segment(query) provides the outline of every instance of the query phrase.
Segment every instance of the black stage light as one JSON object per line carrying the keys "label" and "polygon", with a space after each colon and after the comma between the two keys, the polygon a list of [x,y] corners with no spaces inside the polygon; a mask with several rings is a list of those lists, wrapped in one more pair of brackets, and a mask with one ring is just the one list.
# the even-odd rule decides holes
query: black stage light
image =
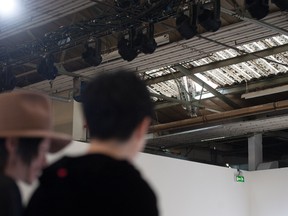
{"label": "black stage light", "polygon": [[83,100],[83,94],[88,84],[88,82],[86,81],[81,80],[78,78],[74,78],[73,81],[73,99],[78,102],[81,103]]}
{"label": "black stage light", "polygon": [[280,7],[280,10],[284,11],[288,11],[288,1],[286,0],[272,0],[272,4],[273,2],[279,9]]}
{"label": "black stage light", "polygon": [[180,14],[176,19],[176,26],[178,31],[184,39],[189,39],[193,37],[197,34],[197,29],[196,25],[191,25],[190,22],[190,17],[186,16],[188,15]]}
{"label": "black stage light", "polygon": [[82,53],[82,57],[85,62],[91,66],[97,66],[101,64],[102,63],[101,48],[101,39],[97,38],[95,41],[95,48],[91,47],[87,44],[85,44],[85,52]]}
{"label": "black stage light", "polygon": [[211,31],[214,32],[218,30],[221,26],[220,13],[220,0],[214,0],[213,3],[213,9],[208,9],[203,7],[206,5],[202,5],[201,10],[198,17],[199,24],[207,31]]}
{"label": "black stage light", "polygon": [[55,57],[51,54],[48,54],[42,58],[38,66],[37,67],[37,72],[43,77],[48,80],[54,80],[58,74],[58,70],[54,64],[55,63],[54,58]]}
{"label": "black stage light", "polygon": [[134,47],[133,42],[132,40],[128,40],[123,37],[118,41],[118,43],[117,48],[118,46],[118,52],[123,59],[129,61],[131,61],[137,57],[138,53],[136,49]]}
{"label": "black stage light", "polygon": [[82,57],[85,62],[91,66],[96,66],[100,65],[102,61],[102,57],[101,54],[96,51],[96,49],[87,46],[86,49],[86,50],[83,54],[82,52]]}
{"label": "black stage light", "polygon": [[154,38],[150,39],[145,35],[144,35],[142,43],[141,51],[145,54],[150,54],[154,53],[155,49],[156,51],[157,45],[157,44]]}
{"label": "black stage light", "polygon": [[218,30],[221,26],[221,21],[214,18],[214,14],[213,11],[206,9],[205,8],[199,16],[198,19],[199,23],[205,30],[214,32]]}
{"label": "black stage light", "polygon": [[157,47],[157,44],[154,38],[154,24],[152,23],[150,23],[148,29],[147,28],[147,33],[146,35],[142,34],[141,49],[141,51],[145,54],[153,54]]}
{"label": "black stage light", "polygon": [[1,92],[13,90],[16,86],[16,79],[14,75],[10,69],[11,68],[4,67],[0,73],[0,94]]}
{"label": "black stage light", "polygon": [[245,7],[248,11],[250,13],[251,17],[256,19],[259,20],[267,16],[269,12],[269,0],[245,0]]}

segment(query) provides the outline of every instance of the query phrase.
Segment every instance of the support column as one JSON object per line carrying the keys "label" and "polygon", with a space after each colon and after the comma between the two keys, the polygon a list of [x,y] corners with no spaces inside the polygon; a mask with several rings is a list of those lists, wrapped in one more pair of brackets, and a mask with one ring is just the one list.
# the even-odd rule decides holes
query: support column
{"label": "support column", "polygon": [[249,171],[251,171],[256,170],[258,165],[263,162],[263,155],[262,138],[262,134],[256,134],[248,138],[248,165]]}

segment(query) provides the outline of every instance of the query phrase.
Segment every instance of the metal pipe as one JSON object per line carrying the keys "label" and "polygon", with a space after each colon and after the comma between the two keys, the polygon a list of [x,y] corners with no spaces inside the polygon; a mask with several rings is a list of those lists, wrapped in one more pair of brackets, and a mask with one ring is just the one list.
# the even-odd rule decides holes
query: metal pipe
{"label": "metal pipe", "polygon": [[217,122],[222,121],[228,119],[233,119],[242,117],[251,116],[257,114],[270,112],[271,111],[288,109],[288,100],[285,100],[281,101],[254,106],[233,110],[227,111],[220,113],[215,113],[208,115],[177,121],[162,124],[154,125],[150,127],[149,132],[153,133],[156,132],[181,128],[190,126],[201,125],[208,123]]}

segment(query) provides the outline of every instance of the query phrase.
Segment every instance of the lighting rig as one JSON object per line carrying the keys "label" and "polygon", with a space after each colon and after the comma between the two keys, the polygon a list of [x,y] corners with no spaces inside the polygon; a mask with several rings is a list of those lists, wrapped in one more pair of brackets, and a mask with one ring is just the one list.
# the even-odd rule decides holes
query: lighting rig
{"label": "lighting rig", "polygon": [[89,46],[89,44],[85,44],[85,52],[82,53],[82,57],[85,62],[91,66],[96,66],[100,65],[102,61],[101,50],[101,39],[97,38],[95,41],[95,47]]}
{"label": "lighting rig", "polygon": [[[110,8],[109,13],[105,13],[95,17],[94,19],[83,21],[72,25],[61,27],[55,31],[46,33],[43,37],[36,40],[21,44],[17,44],[13,47],[10,46],[8,50],[5,46],[0,47],[0,65],[1,69],[5,65],[18,65],[37,60],[46,53],[58,53],[69,48],[85,44],[89,38],[100,38],[104,36],[113,34],[116,32],[123,32],[129,30],[131,27],[137,29],[141,28],[148,23],[156,23],[158,22],[174,16],[183,1],[181,0],[152,0],[138,1],[134,0],[126,1],[115,0],[113,4],[111,5],[102,1],[97,1],[98,4],[103,4]],[[152,37],[147,37],[153,46],[154,42],[150,40]],[[92,54],[92,50],[88,48],[87,52]]]}
{"label": "lighting rig", "polygon": [[286,0],[272,0],[272,4],[273,2],[279,9],[280,7],[280,10],[284,11],[288,11],[288,1]]}
{"label": "lighting rig", "polygon": [[[85,45],[85,49],[81,56],[84,61],[91,66],[98,66],[102,61],[101,53],[105,52],[101,48],[101,43],[100,38],[107,35],[116,34],[124,34],[119,38],[117,46],[119,53],[124,60],[131,61],[136,58],[139,53],[151,54],[156,50],[157,46],[154,36],[154,24],[169,18],[176,18],[177,29],[184,38],[188,39],[197,34],[197,25],[200,25],[208,31],[217,31],[221,25],[220,18],[220,0],[204,0],[206,1],[194,0],[116,0],[111,4],[104,1],[95,1],[110,13],[103,13],[90,20],[83,21],[72,25],[62,27],[55,31],[46,33],[42,38],[22,44],[17,44],[8,48],[4,46],[0,47],[0,70],[6,65],[12,66],[24,64],[28,62],[38,62],[37,72],[45,79],[54,80],[58,73],[57,68],[54,66],[56,54],[73,47]],[[97,38],[94,46],[86,42],[91,38]],[[282,0],[273,0],[277,2]]]}
{"label": "lighting rig", "polygon": [[117,48],[118,48],[118,52],[123,59],[129,62],[136,58],[141,51],[145,54],[153,54],[157,47],[157,44],[154,38],[154,25],[153,23],[149,23],[148,27],[146,29],[146,34],[144,34],[142,29],[138,30],[138,31],[134,28],[130,28],[127,40],[123,35],[119,37]]}
{"label": "lighting rig", "polygon": [[251,17],[254,18],[258,20],[263,18],[267,16],[269,12],[269,0],[245,0],[245,6],[246,10],[250,13]]}
{"label": "lighting rig", "polygon": [[0,93],[5,91],[9,91],[14,89],[16,86],[16,79],[14,75],[11,71],[11,68],[10,68],[6,66],[2,68],[2,71],[0,71]]}
{"label": "lighting rig", "polygon": [[184,11],[181,11],[176,18],[176,26],[178,31],[184,39],[189,39],[193,37],[198,34],[197,28],[198,24],[202,26],[206,31],[210,31],[214,32],[218,30],[221,26],[220,13],[220,0],[212,0],[204,3],[200,1],[191,2],[188,6],[188,10]]}
{"label": "lighting rig", "polygon": [[48,80],[54,80],[58,74],[58,70],[54,64],[55,63],[54,56],[51,54],[47,54],[41,58],[40,62],[37,67],[37,72],[44,78]]}

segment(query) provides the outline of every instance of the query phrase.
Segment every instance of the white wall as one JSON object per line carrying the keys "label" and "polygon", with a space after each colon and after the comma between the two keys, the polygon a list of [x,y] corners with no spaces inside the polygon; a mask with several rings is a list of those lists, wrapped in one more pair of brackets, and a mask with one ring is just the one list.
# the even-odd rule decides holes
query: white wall
{"label": "white wall", "polygon": [[245,183],[235,183],[234,178],[235,170],[226,168],[197,163],[176,159],[146,154],[140,154],[136,161],[137,165],[142,172],[143,176],[149,181],[156,192],[158,196],[160,212],[162,216],[189,216],[193,215],[198,216],[232,216],[249,216],[248,188],[249,180],[247,177]]}
{"label": "white wall", "polygon": [[[212,216],[272,216],[270,215],[284,216],[288,216],[288,185],[288,168],[249,172],[244,172],[245,179],[245,183],[235,183],[234,178],[235,170],[222,167],[214,166],[165,157],[141,153],[134,162],[144,176],[155,190],[158,198],[160,211],[162,216]],[[83,154],[86,150],[89,144],[77,142],[73,142],[68,148],[56,155],[48,157],[51,162],[64,155],[76,155]],[[21,184],[21,189],[23,193],[24,199],[28,199],[33,189]]]}
{"label": "white wall", "polygon": [[288,168],[282,168],[280,169],[275,169],[260,171],[256,171],[251,173],[250,178],[254,180],[250,182],[250,188],[249,192],[251,208],[251,216],[273,216],[271,215],[280,216],[288,216]]}

